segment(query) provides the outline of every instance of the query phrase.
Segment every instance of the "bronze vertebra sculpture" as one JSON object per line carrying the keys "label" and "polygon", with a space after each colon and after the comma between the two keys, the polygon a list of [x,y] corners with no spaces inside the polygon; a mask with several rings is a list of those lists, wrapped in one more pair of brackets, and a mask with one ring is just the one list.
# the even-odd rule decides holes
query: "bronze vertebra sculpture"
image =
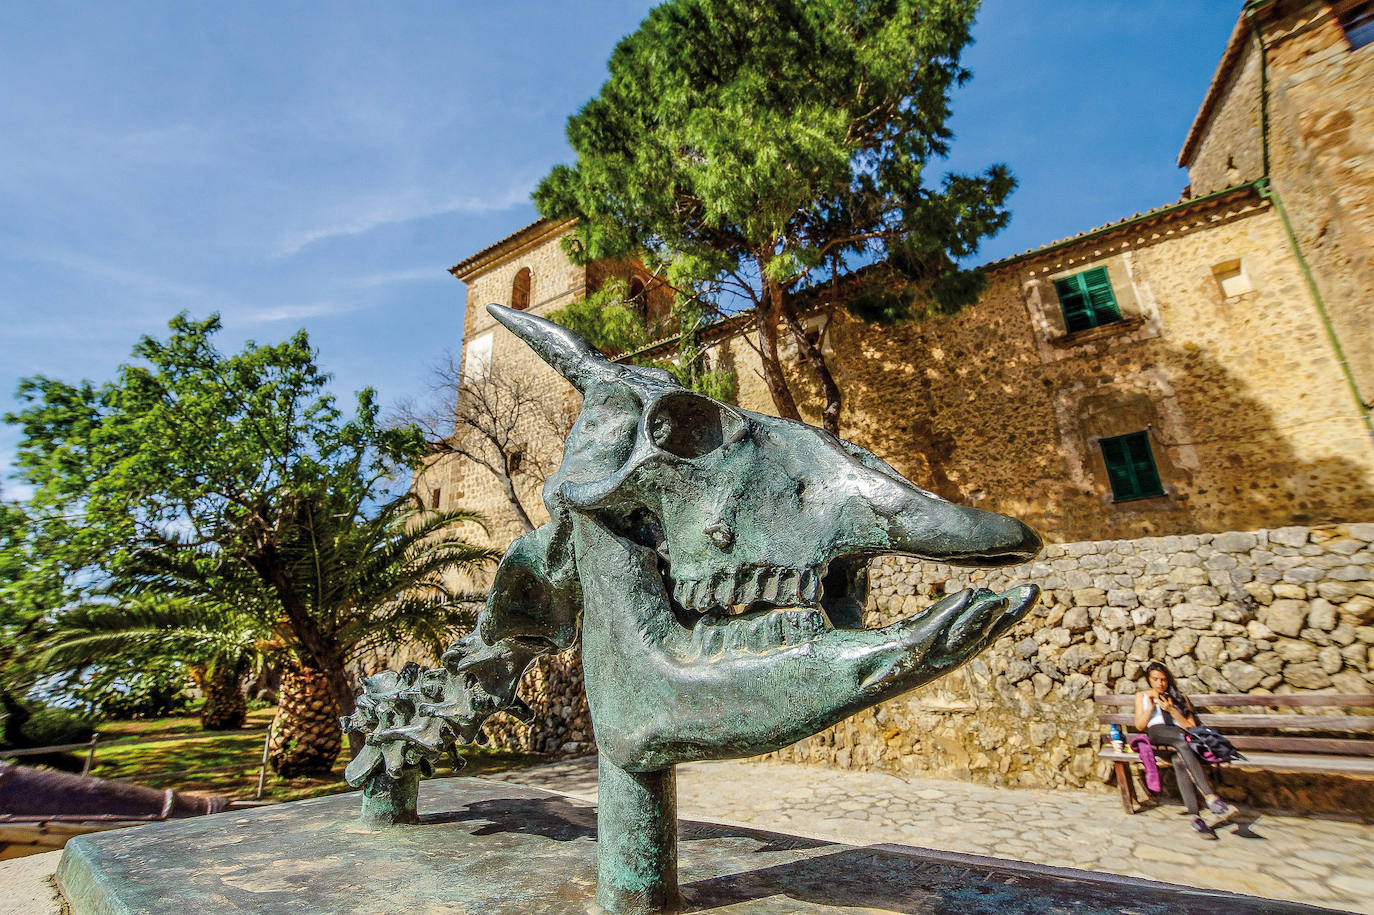
{"label": "bronze vertebra sculpture", "polygon": [[372,676],[347,727],[367,732],[366,747],[346,770],[350,783],[365,786],[365,820],[402,822],[414,819],[414,779],[449,747],[476,739],[483,719],[497,710],[523,714],[515,684],[533,656],[570,647],[581,633],[584,676],[600,760],[597,904],[612,914],[668,911],[676,902],[676,829],[673,766],[680,762],[750,756],[780,748],[944,674],[988,646],[1028,612],[1039,592],[1029,584],[998,595],[981,589],[948,596],[920,615],[874,631],[862,629],[868,560],[897,553],[965,565],[1006,565],[1031,559],[1041,547],[1035,532],[1006,516],[956,505],[918,488],[869,452],[805,424],[741,410],[686,390],[660,370],[612,363],[573,333],[535,316],[494,305],[487,309],[583,393],[583,408],[567,440],[563,461],[544,487],[551,522],[515,541],[502,559],[476,630],[445,652],[442,669]]}

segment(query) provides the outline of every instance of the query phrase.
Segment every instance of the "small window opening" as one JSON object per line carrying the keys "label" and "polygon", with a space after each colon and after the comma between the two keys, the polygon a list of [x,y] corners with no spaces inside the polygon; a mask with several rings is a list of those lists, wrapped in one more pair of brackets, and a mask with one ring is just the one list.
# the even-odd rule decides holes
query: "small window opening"
{"label": "small window opening", "polygon": [[530,306],[531,286],[531,270],[526,267],[518,271],[513,282],[510,304],[511,309],[524,310]]}
{"label": "small window opening", "polygon": [[1253,287],[1243,268],[1241,260],[1236,259],[1213,266],[1213,273],[1219,285],[1224,296],[1228,298],[1239,296],[1252,291]]}
{"label": "small window opening", "polygon": [[1115,503],[1165,495],[1149,442],[1148,430],[1121,436],[1101,439],[1099,443],[1106,467]]}
{"label": "small window opening", "polygon": [[1121,321],[1121,316],[1106,267],[1099,267],[1054,281],[1067,329],[1070,333]]}
{"label": "small window opening", "polygon": [[523,450],[516,450],[511,454],[508,462],[509,472],[513,474],[520,472],[523,465],[524,455]]}
{"label": "small window opening", "polygon": [[1356,0],[1356,2],[1346,2],[1338,5],[1335,13],[1352,51],[1359,49],[1374,42],[1374,0]]}
{"label": "small window opening", "polygon": [[436,487],[431,491],[430,507],[432,510],[436,510],[440,509],[442,492],[441,488]]}

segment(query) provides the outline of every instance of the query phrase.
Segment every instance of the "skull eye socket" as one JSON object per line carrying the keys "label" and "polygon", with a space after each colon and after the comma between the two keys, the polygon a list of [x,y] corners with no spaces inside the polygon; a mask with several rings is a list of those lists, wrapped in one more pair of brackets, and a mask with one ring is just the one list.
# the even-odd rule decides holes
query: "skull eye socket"
{"label": "skull eye socket", "polygon": [[657,447],[675,456],[687,459],[699,458],[716,450],[728,441],[736,440],[743,431],[743,422],[738,416],[711,399],[693,394],[671,394],[662,398],[654,405],[648,424],[649,436]]}

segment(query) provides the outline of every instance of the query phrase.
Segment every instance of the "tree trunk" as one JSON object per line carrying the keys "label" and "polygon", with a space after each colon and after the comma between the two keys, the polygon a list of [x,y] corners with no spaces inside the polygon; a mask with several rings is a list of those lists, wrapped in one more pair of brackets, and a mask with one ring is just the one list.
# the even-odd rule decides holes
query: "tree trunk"
{"label": "tree trunk", "polygon": [[[531,533],[535,528],[518,494],[508,470],[502,468],[502,472],[497,474],[506,497],[525,533]],[[503,462],[509,462],[509,456],[503,452],[502,457]]]}
{"label": "tree trunk", "polygon": [[839,420],[842,403],[840,391],[829,369],[819,344],[810,340],[794,309],[789,296],[784,294],[780,300],[779,313],[795,338],[813,373],[820,383],[826,402],[822,413],[823,429],[839,437]]}
{"label": "tree trunk", "polygon": [[762,277],[762,301],[756,308],[762,372],[767,387],[780,417],[797,420],[801,418],[794,399],[782,370],[778,353],[777,333],[782,290],[778,284],[767,277],[767,264],[771,257],[760,256],[755,259]]}
{"label": "tree trunk", "polygon": [[200,716],[202,729],[210,731],[235,730],[243,727],[246,720],[246,699],[243,692],[238,671],[229,665],[218,665],[211,670],[193,670],[192,675],[204,694],[205,700]]}
{"label": "tree trunk", "polygon": [[[325,673],[335,704],[335,720],[355,712],[357,691],[355,684],[350,680],[342,662],[333,664]],[[360,732],[352,731],[347,736],[350,759],[357,756],[364,745],[364,737]]]}
{"label": "tree trunk", "polygon": [[[264,581],[272,587],[281,602],[291,629],[303,652],[305,662],[311,664],[310,675],[320,679],[323,685],[319,689],[333,700],[332,726],[339,733],[338,717],[350,714],[354,711],[354,691],[345,671],[339,652],[335,650],[332,635],[326,636],[309,609],[295,592],[289,579],[278,558],[273,544],[260,544],[259,552],[247,558],[249,563]],[[362,748],[361,738],[355,734],[349,734],[350,753],[355,756]],[[288,693],[287,681],[284,676],[279,705],[284,710]],[[342,744],[340,738],[330,758],[331,765]]]}
{"label": "tree trunk", "polygon": [[285,777],[310,774],[328,774],[342,749],[342,731],[337,717],[338,704],[328,675],[320,671],[299,667],[286,670],[283,676],[277,717],[274,721],[269,750],[269,761],[274,771]]}

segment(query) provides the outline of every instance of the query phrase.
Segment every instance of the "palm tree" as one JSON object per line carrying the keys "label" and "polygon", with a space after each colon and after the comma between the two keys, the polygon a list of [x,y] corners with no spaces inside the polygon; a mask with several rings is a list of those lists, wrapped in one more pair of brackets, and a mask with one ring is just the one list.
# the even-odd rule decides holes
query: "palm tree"
{"label": "palm tree", "polygon": [[265,661],[264,636],[268,635],[258,618],[237,607],[214,599],[150,594],[124,595],[121,599],[82,604],[57,612],[40,647],[39,666],[51,674],[70,673],[114,660],[135,661],[155,658],[183,662],[206,698],[201,711],[201,725],[206,730],[228,730],[243,727],[247,708],[242,688],[243,678]]}
{"label": "palm tree", "polygon": [[[343,745],[339,717],[353,712],[354,687],[347,669],[378,651],[416,641],[437,656],[459,628],[473,625],[477,608],[445,584],[446,576],[496,560],[498,552],[467,543],[454,529],[462,523],[481,523],[481,516],[464,511],[423,511],[409,494],[370,510],[352,493],[319,487],[303,497],[293,522],[280,534],[276,560],[284,580],[272,588],[244,561],[210,545],[175,540],[168,549],[135,551],[120,562],[121,594],[57,614],[42,660],[53,674],[116,657],[165,657],[187,662],[206,694],[205,726],[240,726],[243,697],[239,685],[249,669],[270,659],[283,667],[278,714],[274,722],[268,760],[282,776],[329,772]],[[287,590],[293,610],[278,595]]]}
{"label": "palm tree", "polygon": [[[280,619],[276,628],[291,650],[291,661],[284,676],[268,759],[281,775],[328,771],[343,745],[338,718],[353,711],[353,684],[349,680],[346,701],[341,701],[335,682],[348,666],[380,650],[418,641],[437,656],[458,628],[473,625],[476,608],[445,583],[449,573],[473,569],[500,557],[495,551],[469,544],[453,529],[462,522],[482,523],[479,515],[464,511],[425,512],[407,495],[365,515],[325,493],[308,502],[291,536],[284,539],[281,552],[294,592],[308,611],[313,649],[305,644],[298,621]],[[321,657],[338,663],[333,670],[320,663]]]}

